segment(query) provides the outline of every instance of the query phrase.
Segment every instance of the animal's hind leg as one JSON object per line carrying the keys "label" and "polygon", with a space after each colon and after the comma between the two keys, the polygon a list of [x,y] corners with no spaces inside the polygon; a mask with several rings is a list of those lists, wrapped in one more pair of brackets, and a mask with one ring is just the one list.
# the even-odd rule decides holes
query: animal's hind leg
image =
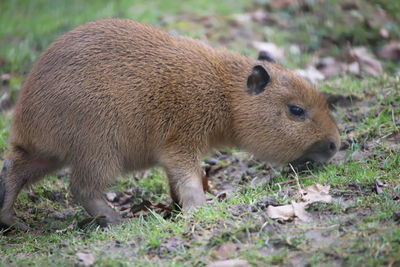
{"label": "animal's hind leg", "polygon": [[55,160],[49,159],[41,159],[35,156],[29,154],[21,149],[13,149],[15,150],[9,153],[4,161],[4,164],[0,176],[0,224],[8,226],[13,226],[22,230],[28,230],[27,226],[16,219],[13,208],[13,205],[19,193],[24,186],[36,182],[50,172],[56,169],[58,165]]}
{"label": "animal's hind leg", "polygon": [[92,167],[82,166],[82,165],[74,167],[71,177],[71,191],[76,201],[81,204],[90,215],[96,218],[96,222],[101,226],[104,227],[110,224],[117,224],[121,222],[121,219],[117,212],[112,209],[107,203],[105,199],[104,192],[118,172],[118,170],[112,171],[107,164],[101,165],[92,164]]}

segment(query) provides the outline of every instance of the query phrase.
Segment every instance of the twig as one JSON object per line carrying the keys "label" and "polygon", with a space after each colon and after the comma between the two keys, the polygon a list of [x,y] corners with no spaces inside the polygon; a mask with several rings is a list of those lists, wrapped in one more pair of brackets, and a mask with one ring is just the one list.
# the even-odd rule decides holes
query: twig
{"label": "twig", "polygon": [[[291,180],[284,181],[277,183],[274,184],[276,185],[285,185],[290,184],[297,181],[295,180],[297,179],[289,179]],[[298,178],[299,180],[303,180],[313,178],[311,177],[301,177],[303,178]]]}
{"label": "twig", "polygon": [[295,170],[291,164],[289,163],[290,168],[291,168],[295,175],[294,176],[296,183],[298,187],[298,189],[302,197],[303,197],[303,190],[302,190],[299,182],[299,178],[296,171]]}

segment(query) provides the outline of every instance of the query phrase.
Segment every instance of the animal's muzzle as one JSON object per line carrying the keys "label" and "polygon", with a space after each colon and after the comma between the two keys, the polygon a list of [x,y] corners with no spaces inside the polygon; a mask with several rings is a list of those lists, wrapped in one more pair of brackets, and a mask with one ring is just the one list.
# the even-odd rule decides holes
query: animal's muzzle
{"label": "animal's muzzle", "polygon": [[338,150],[339,144],[339,143],[334,141],[330,139],[326,139],[328,140],[319,141],[310,146],[302,156],[293,162],[291,162],[297,165],[297,164],[301,164],[310,161],[318,163],[322,163],[326,162],[333,157]]}

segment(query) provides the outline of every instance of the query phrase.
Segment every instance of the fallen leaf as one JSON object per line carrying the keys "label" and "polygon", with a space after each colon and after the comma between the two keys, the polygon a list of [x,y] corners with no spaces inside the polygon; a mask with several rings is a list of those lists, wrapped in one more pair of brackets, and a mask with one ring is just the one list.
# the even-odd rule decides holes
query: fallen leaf
{"label": "fallen leaf", "polygon": [[118,198],[117,202],[118,202],[117,204],[121,206],[126,205],[124,204],[129,204],[131,203],[133,199],[133,195],[130,194],[122,193],[120,197]]}
{"label": "fallen leaf", "polygon": [[157,213],[163,213],[163,217],[168,216],[172,211],[172,210],[168,205],[161,203],[159,203],[155,205],[150,202],[151,201],[146,200],[142,200],[142,202],[138,204],[134,205],[130,208],[129,216],[132,216],[140,214],[147,214],[151,212],[149,211],[154,211]]}
{"label": "fallen leaf", "polygon": [[304,202],[302,202],[298,203],[294,201],[292,203],[288,205],[278,206],[268,206],[267,211],[267,215],[273,219],[293,220],[296,217],[300,219],[302,221],[307,221],[311,220],[309,214],[305,211],[305,207],[310,203]]}
{"label": "fallen leaf", "polygon": [[202,177],[202,181],[203,191],[208,191],[209,189],[208,176],[204,174]]}
{"label": "fallen leaf", "polygon": [[325,186],[318,184],[314,184],[316,185],[309,186],[301,190],[302,198],[303,202],[298,202],[292,201],[290,205],[276,206],[269,205],[267,208],[267,215],[274,219],[292,220],[297,218],[301,221],[306,222],[311,220],[310,214],[305,210],[307,206],[312,203],[321,201],[322,202],[329,203],[333,200],[329,193],[330,186]]}
{"label": "fallen leaf", "polygon": [[254,47],[255,48],[259,51],[266,51],[270,53],[275,59],[280,60],[284,59],[284,49],[280,47],[279,47],[273,43],[267,42],[259,42],[255,41],[252,43]]}
{"label": "fallen leaf", "polygon": [[294,210],[294,216],[298,218],[300,221],[305,222],[312,220],[310,215],[305,209],[308,204],[312,203],[313,202],[308,202],[306,203],[302,202],[298,203],[296,202],[292,202],[293,212]]}
{"label": "fallen leaf", "polygon": [[308,80],[312,83],[316,83],[325,79],[325,77],[323,73],[318,70],[314,67],[312,66],[310,66],[306,69],[299,69],[295,70],[296,73],[304,78]]}
{"label": "fallen leaf", "polygon": [[95,258],[93,254],[81,251],[79,252],[77,252],[76,255],[77,259],[76,264],[80,266],[90,266],[94,264],[95,260]]}
{"label": "fallen leaf", "polygon": [[376,194],[382,194],[383,192],[383,188],[387,187],[387,184],[382,182],[377,178],[373,181],[375,182],[374,184],[374,188],[373,188]]}
{"label": "fallen leaf", "polygon": [[325,186],[318,184],[314,184],[316,185],[309,186],[303,189],[302,192],[302,199],[308,203],[318,202],[319,201],[327,203],[329,203],[332,201],[332,197],[329,193],[330,187],[329,185]]}
{"label": "fallen leaf", "polygon": [[250,266],[248,262],[244,260],[237,259],[234,259],[230,260],[225,260],[212,262],[205,266],[208,267],[246,267]]}
{"label": "fallen leaf", "polygon": [[379,56],[385,59],[387,59],[399,62],[400,64],[400,42],[392,42],[383,46],[379,53]]}
{"label": "fallen leaf", "polygon": [[[382,67],[381,62],[374,58],[374,56],[364,47],[358,47],[350,50],[349,53],[350,58],[353,62],[349,67],[349,71],[355,73],[355,74],[360,74],[363,72],[367,73],[374,76],[378,76],[382,71]],[[358,67],[357,68],[353,65],[351,65],[355,63],[354,62],[358,63]],[[358,73],[357,72],[353,71],[358,71]]]}
{"label": "fallen leaf", "polygon": [[140,204],[134,205],[131,207],[131,211],[132,215],[134,215],[139,212],[142,211],[148,211],[152,205],[150,201],[146,200],[142,200],[142,202]]}

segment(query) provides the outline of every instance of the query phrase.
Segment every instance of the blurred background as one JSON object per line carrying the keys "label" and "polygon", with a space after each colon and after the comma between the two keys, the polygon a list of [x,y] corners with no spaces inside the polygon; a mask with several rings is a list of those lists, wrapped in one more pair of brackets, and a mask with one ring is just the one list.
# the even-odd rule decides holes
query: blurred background
{"label": "blurred background", "polygon": [[[257,49],[267,49],[278,58],[281,63],[294,68],[305,68],[320,57],[331,57],[341,63],[349,63],[348,55],[354,47],[363,47],[367,49],[352,56],[367,56],[371,53],[383,59],[392,60],[384,65],[390,70],[394,70],[399,59],[400,50],[398,40],[400,36],[400,1],[386,0],[242,0],[232,1],[228,0],[178,1],[114,0],[116,1],[96,0],[81,1],[77,0],[1,0],[0,5],[0,73],[17,75],[26,73],[39,53],[45,49],[50,42],[63,33],[85,22],[108,17],[128,18],[160,27],[174,34],[187,35],[209,41],[212,45],[224,45],[240,52],[254,56]],[[325,64],[332,65],[332,60],[328,60]]]}

